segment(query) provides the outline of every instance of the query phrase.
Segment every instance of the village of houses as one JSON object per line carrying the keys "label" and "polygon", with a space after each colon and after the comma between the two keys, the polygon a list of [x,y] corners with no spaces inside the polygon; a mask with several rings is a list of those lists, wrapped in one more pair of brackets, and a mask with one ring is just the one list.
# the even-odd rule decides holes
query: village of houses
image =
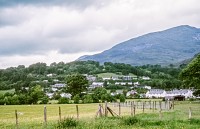
{"label": "village of houses", "polygon": [[[131,97],[129,96],[135,96],[133,95],[138,94],[134,89],[138,88],[142,88],[146,89],[147,92],[143,94],[139,94],[140,98],[163,98],[166,100],[171,100],[176,98],[177,97],[181,97],[183,101],[184,100],[189,98],[193,98],[193,91],[190,89],[175,89],[168,91],[167,91],[163,89],[154,89],[150,86],[146,86],[140,85],[141,84],[137,81],[132,81],[137,79],[137,77],[129,76],[115,77],[105,78],[101,78],[101,81],[97,81],[97,77],[96,77],[92,75],[83,75],[86,76],[91,85],[87,88],[89,89],[94,89],[100,87],[104,87],[104,83],[106,82],[108,86],[110,81],[114,82],[114,85],[117,86],[129,86],[130,88],[130,90],[126,93],[126,97],[129,98]],[[52,92],[50,93],[46,93],[47,96],[51,99],[53,96],[54,92],[61,91],[62,88],[66,87],[66,84],[64,83],[59,83],[59,80],[55,79],[57,80],[54,80],[55,84],[50,86]],[[60,96],[63,97],[70,99],[72,95],[69,93],[60,93]],[[117,95],[118,94],[123,94],[123,90],[117,90],[114,92],[109,93],[113,96]],[[152,78],[144,76],[142,77],[138,77],[142,80],[149,80]],[[48,74],[47,76],[49,76]]]}

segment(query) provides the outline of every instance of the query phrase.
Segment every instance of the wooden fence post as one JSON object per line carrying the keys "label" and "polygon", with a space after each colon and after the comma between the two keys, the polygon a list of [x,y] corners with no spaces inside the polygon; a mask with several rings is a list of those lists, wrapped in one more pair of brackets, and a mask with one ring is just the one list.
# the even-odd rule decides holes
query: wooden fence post
{"label": "wooden fence post", "polygon": [[59,121],[61,121],[61,109],[59,105]]}
{"label": "wooden fence post", "polygon": [[133,116],[133,102],[131,102],[131,116]]}
{"label": "wooden fence post", "polygon": [[189,107],[189,119],[191,119],[192,115],[191,107]]}
{"label": "wooden fence post", "polygon": [[121,114],[121,106],[119,101],[119,117]]}
{"label": "wooden fence post", "polygon": [[78,120],[79,118],[79,109],[77,104],[76,106],[77,118]]}
{"label": "wooden fence post", "polygon": [[151,101],[150,99],[149,104],[150,107],[149,107],[151,111]]}
{"label": "wooden fence post", "polygon": [[153,113],[154,111],[154,107],[155,103],[154,105],[155,102],[153,100]]}
{"label": "wooden fence post", "polygon": [[16,109],[15,111],[16,123],[16,128],[18,129],[18,114]]}
{"label": "wooden fence post", "polygon": [[157,107],[156,106],[157,105],[155,100],[155,109],[155,111]]}
{"label": "wooden fence post", "polygon": [[160,110],[162,110],[162,103],[163,102],[159,101]]}
{"label": "wooden fence post", "polygon": [[143,103],[142,107],[143,111],[144,114],[144,107],[145,103],[143,101],[142,105]]}
{"label": "wooden fence post", "polygon": [[160,108],[159,115],[160,121],[162,118],[162,110]]}
{"label": "wooden fence post", "polygon": [[134,106],[133,108],[134,112],[133,110],[134,113],[134,117],[135,115],[136,107],[137,106],[133,105]]}
{"label": "wooden fence post", "polygon": [[174,110],[174,99],[173,101],[173,104],[172,105]]}
{"label": "wooden fence post", "polygon": [[105,116],[106,118],[108,114],[107,107],[107,100],[105,103]]}
{"label": "wooden fence post", "polygon": [[138,101],[136,101],[136,106],[138,109]]}
{"label": "wooden fence post", "polygon": [[47,110],[45,105],[44,107],[44,120],[45,126],[47,123]]}

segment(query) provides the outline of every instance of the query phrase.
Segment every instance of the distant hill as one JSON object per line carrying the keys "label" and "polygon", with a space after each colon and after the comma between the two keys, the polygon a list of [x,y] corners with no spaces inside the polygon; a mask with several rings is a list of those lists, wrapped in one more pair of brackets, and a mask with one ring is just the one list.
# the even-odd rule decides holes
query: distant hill
{"label": "distant hill", "polygon": [[200,52],[200,29],[186,25],[181,25],[183,26],[179,26],[162,31],[151,33],[131,39],[127,41],[120,43],[117,45],[108,50],[104,51],[101,53],[89,56],[83,56],[78,59],[79,60],[92,60],[97,61],[101,63],[107,62],[120,63],[124,63],[134,65],[157,64],[164,65],[175,64],[177,63],[191,58],[196,54]]}
{"label": "distant hill", "polygon": [[192,58],[187,59],[177,63],[177,64],[174,65],[176,66],[186,66],[195,58],[199,55],[200,55],[200,53],[195,54]]}

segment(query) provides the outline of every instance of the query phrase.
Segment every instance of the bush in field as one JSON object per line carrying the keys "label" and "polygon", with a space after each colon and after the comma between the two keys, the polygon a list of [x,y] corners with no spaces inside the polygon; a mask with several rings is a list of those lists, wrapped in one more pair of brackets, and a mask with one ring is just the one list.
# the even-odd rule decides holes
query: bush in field
{"label": "bush in field", "polygon": [[119,96],[120,102],[125,102],[126,98],[125,99],[125,95],[122,94]]}
{"label": "bush in field", "polygon": [[80,99],[80,98],[79,94],[77,94],[73,97],[74,103],[78,104]]}
{"label": "bush in field", "polygon": [[47,104],[49,102],[49,98],[46,96],[44,96],[41,100],[41,104]]}
{"label": "bush in field", "polygon": [[140,120],[138,118],[134,117],[126,117],[128,118],[123,118],[123,123],[126,125],[133,125],[140,122]]}
{"label": "bush in field", "polygon": [[58,124],[57,128],[60,129],[64,129],[68,128],[75,127],[78,125],[78,121],[71,117],[67,117],[69,118],[66,118],[58,122]]}
{"label": "bush in field", "polygon": [[58,104],[68,104],[69,103],[69,99],[67,98],[62,97],[58,100]]}
{"label": "bush in field", "polygon": [[194,119],[190,119],[189,123],[190,121],[190,124],[199,124],[200,126],[200,119],[196,119],[192,118]]}
{"label": "bush in field", "polygon": [[93,103],[93,100],[91,95],[85,95],[83,98],[83,103]]}

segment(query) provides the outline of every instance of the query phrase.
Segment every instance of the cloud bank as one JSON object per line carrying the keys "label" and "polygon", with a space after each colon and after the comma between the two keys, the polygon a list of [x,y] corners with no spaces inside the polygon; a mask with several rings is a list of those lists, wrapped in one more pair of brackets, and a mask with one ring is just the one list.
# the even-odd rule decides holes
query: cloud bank
{"label": "cloud bank", "polygon": [[198,0],[162,0],[164,1],[156,0],[110,0],[109,2],[105,0],[66,0],[68,1],[60,0],[17,0],[19,1],[14,0],[4,1],[0,0],[0,68],[3,68],[23,64],[28,65],[37,62],[46,62],[48,63],[56,61],[62,61],[66,62],[74,60],[83,54],[91,54],[105,50],[110,48],[116,44],[134,37],[151,32],[157,31],[180,25],[190,25],[200,28],[200,8],[198,5]]}

